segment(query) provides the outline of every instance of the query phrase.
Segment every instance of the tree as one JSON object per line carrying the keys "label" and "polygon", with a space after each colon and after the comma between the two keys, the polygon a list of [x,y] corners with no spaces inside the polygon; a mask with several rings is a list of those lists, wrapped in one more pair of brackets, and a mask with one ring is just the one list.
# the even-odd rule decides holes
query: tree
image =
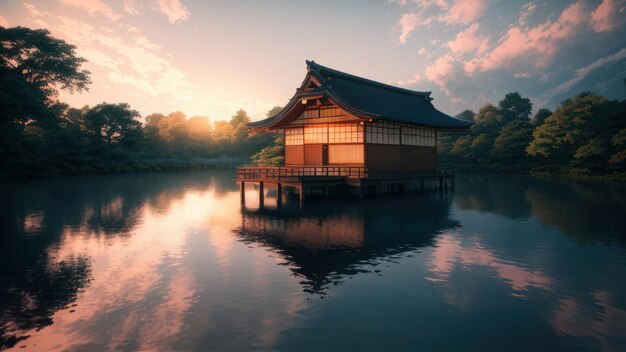
{"label": "tree", "polygon": [[611,156],[609,160],[609,163],[617,165],[621,165],[623,169],[626,159],[626,128],[623,128],[617,133],[612,137],[611,141],[616,150]]}
{"label": "tree", "polygon": [[533,129],[529,122],[521,120],[514,120],[501,129],[500,132],[494,142],[490,155],[494,158],[500,160],[518,161],[525,159],[526,155],[526,148],[532,139],[532,135]]}
{"label": "tree", "polygon": [[231,119],[229,123],[230,123],[233,128],[236,128],[241,124],[245,125],[250,122],[250,119],[247,114],[243,109],[239,109],[236,113]]}
{"label": "tree", "polygon": [[472,135],[465,135],[458,138],[454,143],[451,150],[450,149],[450,154],[456,157],[461,158],[467,158],[470,154],[470,148],[472,144],[473,140]]}
{"label": "tree", "polygon": [[437,151],[439,156],[443,159],[447,159],[448,155],[449,155],[452,148],[455,140],[454,140],[453,136],[452,136],[448,134],[443,134],[441,137],[437,138]]}
{"label": "tree", "polygon": [[162,139],[169,143],[177,143],[179,146],[189,139],[189,129],[187,123],[186,115],[179,111],[171,113],[159,121],[157,126],[159,135]]}
{"label": "tree", "polygon": [[44,29],[33,30],[28,28],[20,27],[8,28],[0,27],[0,58],[2,67],[24,78],[26,82],[42,92],[47,102],[51,103],[56,97],[58,88],[71,91],[84,91],[90,83],[89,71],[79,69],[86,60],[76,56],[76,47],[62,40],[51,37],[50,32]]}
{"label": "tree", "polygon": [[282,136],[278,136],[274,141],[274,145],[266,147],[257,153],[251,156],[251,160],[258,166],[280,166],[284,164],[284,140]]}
{"label": "tree", "polygon": [[552,113],[549,109],[543,108],[539,110],[531,120],[531,124],[536,127],[541,125]]}
{"label": "tree", "polygon": [[615,150],[617,146],[612,142],[611,137],[625,126],[623,104],[589,92],[584,92],[562,102],[555,112],[545,119],[544,123],[537,127],[533,134],[533,139],[527,149],[528,154],[533,156],[540,155],[551,158],[555,162],[566,164],[581,164],[587,166],[600,166],[608,160],[612,150]]}
{"label": "tree", "polygon": [[280,106],[275,106],[267,112],[266,117],[271,117],[279,113],[282,109],[282,107]]}
{"label": "tree", "polygon": [[187,120],[188,127],[191,138],[199,140],[210,141],[212,129],[210,121],[208,117],[204,116],[193,116]]}
{"label": "tree", "polygon": [[489,157],[489,153],[491,148],[493,144],[493,140],[485,133],[483,133],[474,138],[470,146],[471,155],[474,159],[483,160]]}
{"label": "tree", "polygon": [[498,108],[491,104],[487,103],[480,108],[479,113],[475,115],[475,123],[470,130],[472,134],[476,136],[483,133],[494,136],[498,134],[499,126],[502,122],[502,117]]}
{"label": "tree", "polygon": [[[54,113],[49,109],[56,102],[57,88],[71,91],[87,89],[89,82],[89,72],[79,68],[85,60],[76,56],[75,47],[61,40],[51,37],[47,30],[33,30],[21,27],[9,28],[0,27],[0,112],[0,154],[14,155],[20,147],[22,133],[30,123],[45,129],[36,135],[45,139],[48,131],[57,127]],[[34,138],[31,133],[28,138]]]}
{"label": "tree", "polygon": [[501,115],[504,119],[505,122],[509,122],[513,120],[519,119],[524,120],[528,120],[532,110],[532,104],[528,98],[522,98],[520,94],[516,92],[512,92],[507,94],[506,94],[504,99],[499,102],[499,107]]}
{"label": "tree", "polygon": [[473,111],[469,110],[465,110],[460,113],[454,116],[458,119],[469,121],[475,121],[476,114]]}
{"label": "tree", "polygon": [[109,104],[105,102],[97,105],[87,111],[83,117],[86,130],[94,144],[98,144],[102,143],[111,144],[123,142],[126,143],[134,143],[131,139],[137,139],[137,133],[141,127],[141,123],[136,119],[140,116],[136,110],[132,110],[129,105],[125,103],[115,104]]}

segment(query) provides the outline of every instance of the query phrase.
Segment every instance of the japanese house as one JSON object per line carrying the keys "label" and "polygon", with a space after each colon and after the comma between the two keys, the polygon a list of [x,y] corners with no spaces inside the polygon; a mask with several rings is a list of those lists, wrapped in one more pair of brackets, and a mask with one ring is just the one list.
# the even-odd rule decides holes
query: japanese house
{"label": "japanese house", "polygon": [[437,177],[441,187],[451,176],[437,168],[437,135],[439,131],[455,131],[467,129],[473,123],[454,118],[436,109],[432,103],[431,93],[414,91],[377,82],[335,70],[318,64],[313,61],[306,61],[307,73],[302,83],[287,105],[277,114],[266,119],[247,124],[251,132],[272,131],[284,133],[285,155],[284,168],[239,168],[237,181],[242,182],[242,198],[245,181],[268,182],[288,181],[298,189],[302,198],[309,193],[305,184],[310,183],[313,189],[328,195],[328,188],[343,185],[356,187],[357,194],[389,192],[389,186],[382,190],[380,185],[394,185],[390,188],[406,190],[419,179],[421,189],[424,182]]}

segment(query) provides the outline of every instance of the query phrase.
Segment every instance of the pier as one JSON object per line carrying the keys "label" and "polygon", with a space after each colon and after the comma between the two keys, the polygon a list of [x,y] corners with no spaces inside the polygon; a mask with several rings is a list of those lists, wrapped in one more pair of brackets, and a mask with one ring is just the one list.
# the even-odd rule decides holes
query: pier
{"label": "pier", "polygon": [[378,172],[370,167],[358,166],[305,166],[303,167],[241,167],[237,169],[237,176],[234,180],[240,184],[241,201],[245,203],[246,195],[246,185],[251,183],[257,185],[259,190],[259,201],[262,206],[264,199],[264,191],[267,186],[275,188],[279,207],[282,200],[282,194],[297,194],[301,200],[314,197],[351,196],[358,197],[384,195],[398,193],[437,190],[441,191],[454,190],[455,170],[449,167],[439,167],[431,172]]}

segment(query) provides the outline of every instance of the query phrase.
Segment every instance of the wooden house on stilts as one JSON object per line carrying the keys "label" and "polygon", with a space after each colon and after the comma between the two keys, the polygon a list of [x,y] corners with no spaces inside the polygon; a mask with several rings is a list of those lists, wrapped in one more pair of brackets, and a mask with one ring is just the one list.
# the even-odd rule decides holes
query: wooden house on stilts
{"label": "wooden house on stilts", "polygon": [[245,199],[245,182],[258,182],[262,191],[265,183],[276,184],[281,198],[283,188],[288,187],[298,193],[302,199],[311,195],[353,194],[358,195],[375,194],[435,188],[453,187],[454,173],[437,166],[437,135],[439,131],[451,131],[468,129],[472,123],[449,116],[436,109],[431,102],[430,92],[419,92],[396,87],[362,78],[319,65],[313,61],[307,61],[307,73],[301,85],[289,102],[279,113],[266,119],[247,124],[251,132],[274,131],[284,133],[285,149],[284,167],[243,167],[238,169],[236,181],[241,183],[242,199]]}

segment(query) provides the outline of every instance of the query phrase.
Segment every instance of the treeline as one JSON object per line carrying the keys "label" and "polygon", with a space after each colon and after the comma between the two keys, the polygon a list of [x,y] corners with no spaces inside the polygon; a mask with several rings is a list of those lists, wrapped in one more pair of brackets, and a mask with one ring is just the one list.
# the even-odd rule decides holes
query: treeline
{"label": "treeline", "polygon": [[[193,116],[189,118],[181,112],[174,112],[166,115],[158,113],[146,116],[143,123],[139,113],[124,103],[117,104],[103,103],[92,107],[74,108],[58,101],[58,90],[86,91],[90,83],[90,73],[80,68],[85,60],[76,56],[75,47],[53,37],[45,30],[33,30],[21,27],[9,28],[0,27],[0,166],[4,173],[26,176],[42,176],[68,174],[188,168],[204,168],[229,160],[233,163],[249,162],[252,155],[271,143],[277,136],[273,134],[249,135],[246,124],[251,120],[244,110],[240,110],[228,120],[212,122],[205,116]],[[279,106],[267,113],[273,114]]]}
{"label": "treeline", "polygon": [[531,118],[532,102],[516,93],[508,93],[496,106],[488,103],[481,107],[478,114],[466,109],[455,117],[476,122],[466,133],[449,133],[440,135],[438,143],[439,161],[457,164],[458,168],[470,171],[484,171],[524,173],[530,171],[552,173],[556,172],[579,175],[612,174],[622,178],[626,169],[626,101],[613,101],[599,95],[588,92],[584,92],[562,102],[554,112],[547,109],[541,109]]}

